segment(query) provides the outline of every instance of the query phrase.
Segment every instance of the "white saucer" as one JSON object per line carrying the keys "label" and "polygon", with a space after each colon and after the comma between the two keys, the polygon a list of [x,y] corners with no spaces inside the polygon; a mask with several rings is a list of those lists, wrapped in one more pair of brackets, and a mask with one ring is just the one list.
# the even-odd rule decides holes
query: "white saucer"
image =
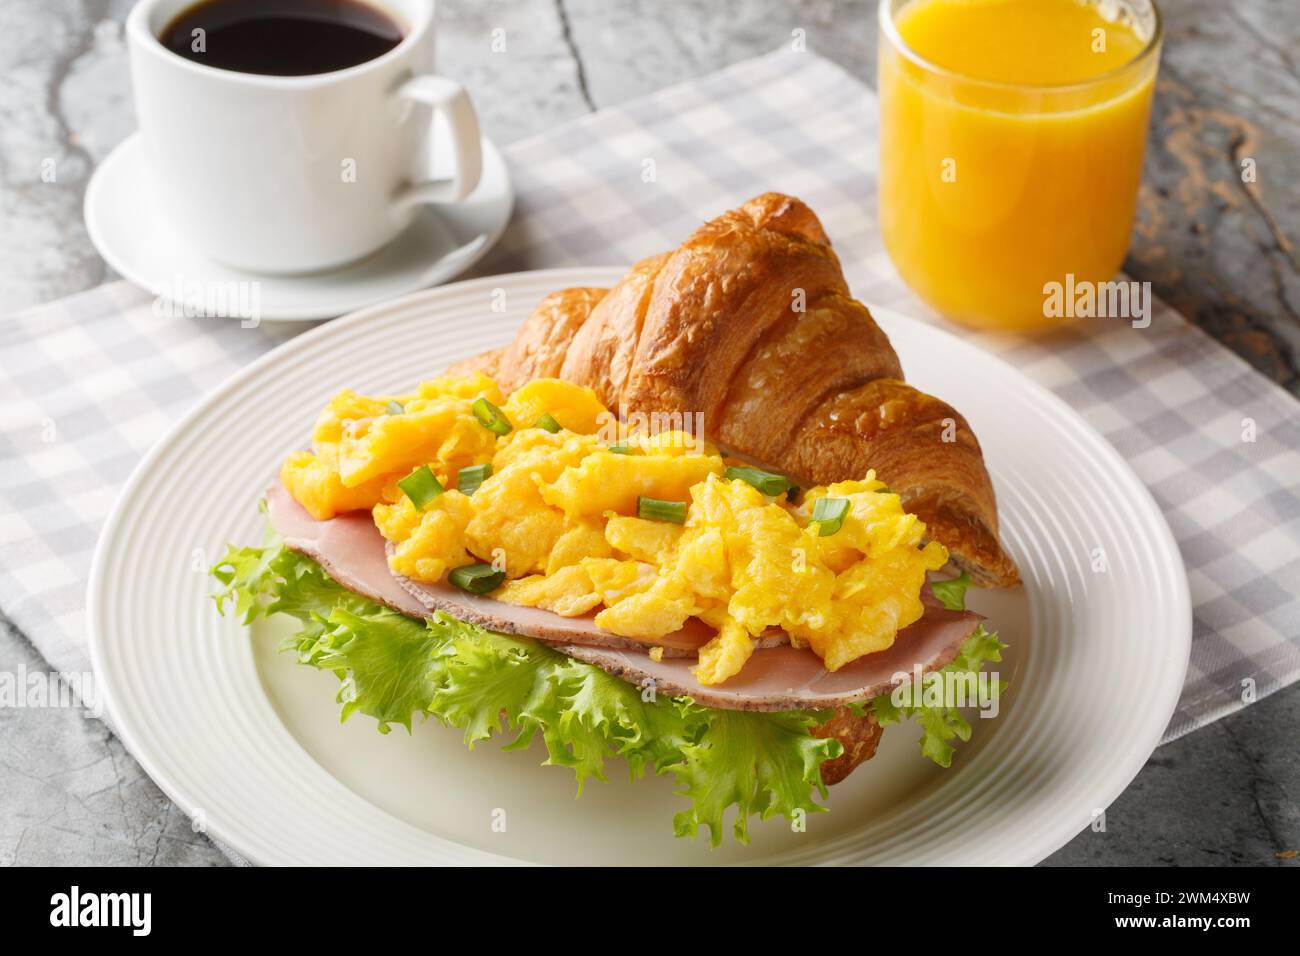
{"label": "white saucer", "polygon": [[[189,247],[157,210],[148,179],[140,135],[135,133],[118,146],[96,170],[85,193],[84,215],[90,238],[103,259],[124,278],[169,300],[176,290],[208,283],[257,282],[260,319],[302,321],[329,318],[449,280],[479,260],[501,236],[513,208],[513,190],[503,156],[487,138],[482,139],[483,169],[479,186],[467,200],[453,205],[422,207],[412,225],[392,243],[365,259],[338,270],[297,276],[273,276],[250,272],[217,263]],[[448,168],[451,160],[435,149],[434,172]]]}

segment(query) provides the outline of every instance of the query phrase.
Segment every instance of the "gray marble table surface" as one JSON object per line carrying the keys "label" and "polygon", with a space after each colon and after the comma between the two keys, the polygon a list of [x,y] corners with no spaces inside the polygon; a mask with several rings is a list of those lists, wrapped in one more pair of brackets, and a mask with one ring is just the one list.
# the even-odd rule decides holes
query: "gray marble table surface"
{"label": "gray marble table surface", "polygon": [[[1167,29],[1145,179],[1128,271],[1281,386],[1300,395],[1300,108],[1300,9],[1293,0],[1164,0]],[[874,3],[851,0],[441,0],[440,69],[471,88],[488,136],[504,144],[583,114],[769,51],[803,27],[811,47],[874,86]],[[117,278],[93,250],[80,216],[84,187],[96,165],[135,127],[121,26],[131,0],[5,0],[0,10],[0,314],[65,296]],[[1126,792],[1108,809],[1106,833],[1084,832],[1048,860],[1049,864],[1226,865],[1300,865],[1300,734],[1300,686],[1293,686],[1156,752]],[[103,724],[69,708],[0,710],[0,864],[223,865],[229,861],[161,793]],[[0,617],[0,671],[38,670],[46,666],[23,634]],[[512,37],[508,71],[490,62],[489,37],[500,26]],[[61,189],[40,182],[39,162],[57,158]],[[1246,158],[1256,161],[1258,181],[1243,184],[1238,168]]]}

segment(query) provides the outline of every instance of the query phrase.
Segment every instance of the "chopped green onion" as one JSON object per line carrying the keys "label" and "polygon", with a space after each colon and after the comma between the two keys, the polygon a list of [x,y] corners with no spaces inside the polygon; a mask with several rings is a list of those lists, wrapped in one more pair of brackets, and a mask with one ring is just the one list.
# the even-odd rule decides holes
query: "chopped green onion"
{"label": "chopped green onion", "polygon": [[398,481],[398,485],[411,501],[417,510],[422,510],[433,500],[444,493],[445,489],[432,472],[427,464],[414,470],[405,478]]}
{"label": "chopped green onion", "polygon": [[474,594],[485,594],[499,587],[505,578],[505,571],[495,570],[490,563],[475,563],[456,568],[449,573],[450,583],[467,592]]}
{"label": "chopped green onion", "polygon": [[485,398],[479,398],[472,404],[472,412],[479,423],[498,436],[504,436],[512,430],[512,426],[502,411],[496,406]]}
{"label": "chopped green onion", "polygon": [[405,410],[403,404],[395,400],[390,400],[387,404],[385,411],[390,415],[398,415],[403,414]]}
{"label": "chopped green onion", "polygon": [[534,426],[553,434],[558,433],[562,428],[559,422],[549,413],[543,413]]}
{"label": "chopped green onion", "polygon": [[875,490],[875,493],[880,494],[895,494],[890,487],[886,485],[881,485],[883,486]]}
{"label": "chopped green onion", "polygon": [[849,500],[841,498],[820,498],[815,502],[811,519],[811,523],[817,523],[819,536],[830,536],[840,531],[844,520],[849,511]]}
{"label": "chopped green onion", "polygon": [[457,490],[468,496],[473,495],[484,481],[492,475],[492,467],[490,463],[471,466],[460,469],[457,480]]}
{"label": "chopped green onion", "polygon": [[751,467],[727,467],[724,477],[729,481],[734,480],[740,480],[751,485],[765,495],[776,496],[787,493],[794,485],[785,476]]}
{"label": "chopped green onion", "polygon": [[608,451],[615,454],[626,455],[632,455],[638,453],[638,448],[629,442],[620,442],[607,446]]}
{"label": "chopped green onion", "polygon": [[682,524],[686,518],[687,504],[683,502],[667,501],[641,496],[637,500],[637,515],[643,519]]}

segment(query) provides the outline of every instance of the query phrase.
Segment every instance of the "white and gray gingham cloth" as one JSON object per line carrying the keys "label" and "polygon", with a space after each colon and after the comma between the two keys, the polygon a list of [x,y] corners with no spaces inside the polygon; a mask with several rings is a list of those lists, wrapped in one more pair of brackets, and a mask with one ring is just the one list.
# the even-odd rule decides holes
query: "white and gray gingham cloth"
{"label": "white and gray gingham cloth", "polygon": [[[1155,495],[1173,530],[1188,568],[1195,618],[1191,664],[1180,705],[1165,735],[1169,740],[1242,707],[1241,681],[1252,678],[1261,697],[1300,677],[1300,404],[1159,303],[1150,327],[1139,331],[1124,323],[1088,322],[1044,340],[981,336],[979,341],[1061,396],[1111,441]],[[814,54],[782,51],[574,122],[506,149],[518,196],[514,221],[479,273],[578,265],[621,265],[677,245],[703,220],[768,189],[799,195],[821,215],[859,299],[939,321],[904,288],[884,253],[876,227],[876,104],[868,88]],[[0,335],[0,605],[58,671],[81,673],[88,669],[84,617],[84,586],[96,538],[123,482],[146,449],[206,390],[304,326],[243,329],[229,320],[157,318],[147,293],[121,282],[3,320]],[[1242,442],[1242,419],[1255,421],[1256,441]]]}

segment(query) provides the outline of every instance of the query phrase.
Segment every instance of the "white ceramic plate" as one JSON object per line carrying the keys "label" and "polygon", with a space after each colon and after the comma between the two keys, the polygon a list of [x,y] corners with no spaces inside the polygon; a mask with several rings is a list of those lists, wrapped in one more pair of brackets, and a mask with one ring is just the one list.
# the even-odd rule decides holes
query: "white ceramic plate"
{"label": "white ceramic plate", "polygon": [[[259,542],[262,527],[254,504],[288,449],[300,446],[324,400],[344,384],[365,391],[399,391],[472,353],[504,343],[543,294],[564,286],[612,284],[618,270],[574,269],[501,276],[455,284],[366,310],[306,333],[259,360],[209,396],[151,451],[130,480],[100,540],[89,585],[90,646],[110,717],[129,750],[173,800],[213,835],[253,861],[269,864],[411,864],[527,861],[599,864],[719,863],[723,862],[1029,864],[1062,846],[1125,788],[1162,736],[1182,684],[1190,645],[1190,607],[1184,570],[1171,535],[1151,497],[1114,451],[1061,402],[973,345],[900,315],[877,312],[912,382],[961,408],[980,437],[999,498],[1003,535],[1025,578],[1023,591],[978,594],[973,602],[1014,646],[1000,672],[1012,682],[997,720],[975,720],[975,736],[946,771],[920,756],[912,727],[890,728],[876,758],[830,791],[830,812],[809,817],[807,832],[794,834],[782,819],[755,824],[749,848],[673,839],[670,818],[681,802],[667,778],[592,784],[578,801],[569,770],[540,766],[540,751],[506,753],[489,743],[466,752],[457,733],[430,722],[382,737],[364,716],[338,725],[335,677],[300,666],[273,650],[283,623],[246,630],[213,612],[205,569],[229,542]],[[1092,570],[1100,548],[1108,570]],[[492,828],[505,810],[505,833]]]}
{"label": "white ceramic plate", "polygon": [[[139,133],[125,139],[96,170],[86,191],[84,215],[91,240],[102,257],[123,277],[167,300],[194,294],[191,289],[238,283],[258,290],[259,318],[280,321],[307,321],[330,318],[455,278],[485,255],[504,231],[513,207],[513,190],[505,160],[490,139],[482,139],[483,170],[478,188],[461,203],[422,206],[410,226],[388,245],[364,259],[338,269],[304,275],[262,275],[214,262],[187,244],[160,212]],[[449,136],[435,136],[429,174],[432,179],[448,175],[454,165]]]}

